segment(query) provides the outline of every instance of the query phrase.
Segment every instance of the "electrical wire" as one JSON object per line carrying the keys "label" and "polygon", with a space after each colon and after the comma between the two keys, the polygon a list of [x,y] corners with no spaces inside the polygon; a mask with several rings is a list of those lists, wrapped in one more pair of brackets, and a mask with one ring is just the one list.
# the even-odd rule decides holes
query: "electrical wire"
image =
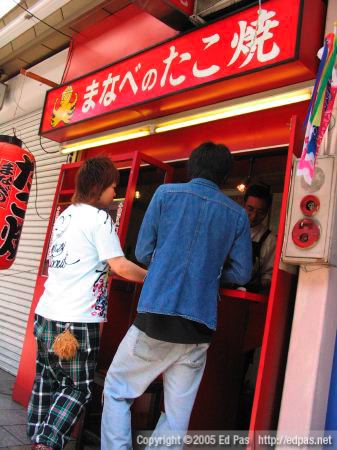
{"label": "electrical wire", "polygon": [[[49,217],[47,218],[42,217],[38,211],[37,205],[38,193],[38,183],[37,166],[35,162],[35,169],[34,174],[36,191],[35,195],[34,206],[37,216],[42,220],[47,221],[49,220]],[[30,153],[32,153],[29,149],[29,148],[25,143],[23,140],[22,142],[26,148]]]}
{"label": "electrical wire", "polygon": [[[71,39],[72,37],[73,36],[69,35],[47,23],[47,22],[39,18],[30,11],[29,10],[29,9],[24,7],[20,2],[20,0],[19,1],[13,0],[15,4],[25,11],[31,16],[33,17],[40,22],[51,28],[55,31]],[[76,33],[78,32],[73,31]]]}
{"label": "electrical wire", "polygon": [[[36,213],[41,220],[48,221],[50,217],[46,218],[40,215],[40,214],[37,207],[38,189],[37,174],[37,166],[35,162],[35,179],[36,193],[35,197],[34,206]],[[14,113],[13,119],[15,119],[17,112],[18,108],[20,108],[19,105],[22,95],[24,83],[25,83],[26,76],[24,76],[23,83],[22,81],[19,97],[18,102],[15,101],[16,107]],[[47,154],[54,154],[59,152],[58,150],[52,151],[47,151],[42,144],[42,139],[40,134],[39,136],[39,141],[41,149]],[[26,142],[22,141],[27,150],[31,153],[32,153],[29,148],[25,143]],[[16,136],[16,131],[14,127],[13,130],[13,135]]]}
{"label": "electrical wire", "polygon": [[67,53],[67,58],[65,66],[63,72],[62,76],[61,83],[64,83],[67,76],[68,72],[70,68],[71,59],[74,49],[74,42],[72,38],[69,44],[69,49]]}
{"label": "electrical wire", "polygon": [[[24,75],[24,78],[21,87],[18,101],[17,103],[14,99],[14,102],[16,106],[14,113],[13,119],[17,118],[16,117],[17,111],[18,108],[25,112],[19,105],[22,95],[24,83],[25,83],[26,75]],[[42,141],[41,136],[40,134],[39,139],[40,147],[45,153],[50,154],[58,153],[59,152],[58,150],[52,151],[50,152],[46,150],[42,144]],[[14,133],[14,137],[16,135],[15,133],[15,129],[13,128]],[[25,143],[26,148],[30,151],[26,145]]]}
{"label": "electrical wire", "polygon": [[43,151],[47,154],[52,154],[59,153],[59,150],[52,151],[48,151],[44,148],[42,144],[42,139],[40,134],[39,136],[40,146]]}
{"label": "electrical wire", "polygon": [[35,196],[34,205],[36,213],[41,220],[48,221],[50,217],[46,218],[43,217],[39,214],[37,206],[38,192],[38,184],[37,167],[35,163],[35,182],[36,192]]}
{"label": "electrical wire", "polygon": [[23,91],[24,84],[25,84],[26,77],[24,77],[22,82],[19,95],[18,101],[17,103],[15,99],[14,102],[16,106],[13,117],[14,120],[16,117],[16,116],[18,108],[20,108],[22,110],[19,106],[21,99]]}
{"label": "electrical wire", "polygon": [[[29,112],[28,111],[21,107],[17,102],[14,97],[12,99],[15,105],[16,105],[16,109],[18,109],[22,112],[25,113]],[[13,118],[14,120],[14,117]]]}

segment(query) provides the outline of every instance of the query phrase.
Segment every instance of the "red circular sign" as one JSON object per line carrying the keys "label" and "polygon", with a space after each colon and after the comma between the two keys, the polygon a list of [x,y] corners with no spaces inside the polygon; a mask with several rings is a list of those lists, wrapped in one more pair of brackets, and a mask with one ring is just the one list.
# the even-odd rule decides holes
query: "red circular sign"
{"label": "red circular sign", "polygon": [[294,226],[292,232],[292,237],[293,241],[296,246],[304,249],[312,247],[320,238],[320,228],[318,224],[314,220],[305,218],[298,221]]}
{"label": "red circular sign", "polygon": [[320,201],[317,196],[313,195],[307,195],[301,200],[300,207],[300,208],[303,214],[310,217],[316,214],[320,207]]}

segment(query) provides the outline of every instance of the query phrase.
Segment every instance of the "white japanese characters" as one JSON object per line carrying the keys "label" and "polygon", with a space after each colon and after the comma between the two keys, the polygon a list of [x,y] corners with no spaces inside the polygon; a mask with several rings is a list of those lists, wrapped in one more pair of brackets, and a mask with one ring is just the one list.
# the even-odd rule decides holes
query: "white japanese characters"
{"label": "white japanese characters", "polygon": [[197,48],[189,46],[187,51],[186,41],[177,41],[165,48],[166,56],[159,58],[157,63],[150,61],[141,54],[130,62],[128,67],[122,64],[113,66],[109,72],[100,81],[98,76],[91,80],[90,84],[86,86],[83,96],[82,113],[86,113],[95,110],[97,104],[101,107],[108,107],[115,102],[117,107],[123,106],[118,103],[124,95],[127,104],[134,102],[146,100],[148,92],[153,91],[152,96],[159,96],[165,93],[198,84],[202,81],[212,81],[214,76],[218,77],[225,76],[229,67],[235,68],[249,67],[250,63],[264,63],[273,61],[281,52],[280,46],[275,42],[273,33],[280,23],[276,16],[276,11],[261,9],[256,20],[249,22],[241,20],[237,23],[238,32],[228,37],[224,31],[201,36]]}
{"label": "white japanese characters", "polygon": [[278,26],[280,21],[276,20],[269,20],[277,14],[273,11],[269,11],[262,9],[258,17],[258,20],[252,22],[249,26],[246,21],[239,21],[240,33],[235,33],[235,34],[231,43],[231,47],[236,49],[234,54],[228,65],[229,66],[238,60],[241,54],[245,55],[246,57],[242,64],[238,67],[245,67],[253,58],[255,55],[259,62],[267,62],[277,57],[281,51],[279,47],[274,41],[272,48],[269,52],[265,52],[264,49],[265,42],[273,38],[273,34],[270,30]]}

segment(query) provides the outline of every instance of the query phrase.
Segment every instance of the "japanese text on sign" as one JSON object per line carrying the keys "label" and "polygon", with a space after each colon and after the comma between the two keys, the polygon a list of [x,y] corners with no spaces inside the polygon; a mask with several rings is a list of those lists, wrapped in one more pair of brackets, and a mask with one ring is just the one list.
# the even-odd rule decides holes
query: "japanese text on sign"
{"label": "japanese text on sign", "polygon": [[300,0],[290,0],[293,13],[291,21],[288,16],[289,1],[268,0],[260,11],[256,6],[177,38],[70,83],[65,86],[48,91],[45,109],[49,114],[44,114],[41,132],[94,117],[177,92],[260,68],[287,60],[295,55]]}

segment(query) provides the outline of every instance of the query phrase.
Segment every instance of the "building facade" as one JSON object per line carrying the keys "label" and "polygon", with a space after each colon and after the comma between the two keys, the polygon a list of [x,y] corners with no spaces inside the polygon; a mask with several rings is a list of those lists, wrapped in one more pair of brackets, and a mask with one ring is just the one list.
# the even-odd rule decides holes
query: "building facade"
{"label": "building facade", "polygon": [[[279,433],[295,432],[302,434],[324,429],[326,417],[336,332],[333,293],[336,281],[334,268],[320,267],[315,280],[302,267],[298,277],[283,265],[281,256],[293,157],[299,157],[304,143],[302,126],[309,103],[306,93],[313,86],[318,64],[316,53],[322,45],[324,34],[333,30],[335,1],[325,2],[320,0],[292,1],[268,0],[261,5],[245,7],[185,33],[179,32],[135,5],[130,5],[86,29],[86,40],[75,38],[66,64],[60,60],[56,70],[63,73],[62,84],[47,93],[39,131],[49,148],[62,147],[63,156],[43,156],[49,182],[49,169],[55,177],[48,187],[45,215],[51,214],[46,240],[40,239],[36,252],[34,279],[29,278],[30,290],[23,288],[28,302],[16,301],[18,294],[14,294],[12,317],[20,313],[20,321],[7,318],[9,333],[4,339],[8,344],[17,326],[20,330],[23,349],[14,394],[16,400],[26,404],[34,371],[34,365],[29,355],[34,346],[31,330],[33,313],[46,277],[45,261],[52,223],[60,205],[68,201],[78,163],[63,167],[57,188],[56,180],[60,165],[72,153],[80,161],[100,153],[109,154],[121,169],[122,200],[120,231],[126,253],[130,258],[144,209],[157,185],[168,180],[168,173],[176,181],[184,181],[186,160],[194,147],[206,140],[224,142],[235,153],[238,169],[226,190],[232,195],[237,181],[248,172],[248,163],[254,158],[254,178],[271,185],[274,196],[274,217],[271,224],[278,236],[272,285],[268,297],[224,289],[219,307],[219,330],[210,353],[210,362],[194,409],[191,426],[196,429],[236,429],[241,413],[239,380],[242,375],[242,356],[247,349],[261,347],[254,397],[249,413],[248,425],[251,431],[279,428]],[[112,281],[109,314],[121,313],[117,322],[112,315],[103,331],[99,370],[104,373],[113,355],[114,349],[130,324],[139,292],[132,287]],[[23,246],[34,247],[32,240],[25,244],[23,232],[16,264],[25,259]],[[176,20],[182,28],[188,12],[175,10]],[[7,362],[5,350],[2,366],[15,374],[18,365]],[[134,201],[136,186],[143,196],[144,203]],[[293,404],[302,404],[304,413],[299,418]],[[34,222],[28,211],[25,227],[29,230]],[[206,406],[215,411],[205,418],[201,412]],[[66,123],[60,119],[63,111],[69,112],[70,120]],[[307,303],[314,291],[321,301]],[[14,116],[2,127],[7,134]],[[305,391],[303,384],[303,366],[307,369]],[[138,178],[132,178],[131,167],[137,170]],[[281,102],[277,106],[268,104],[276,98]],[[40,237],[48,227],[46,222],[39,232]],[[121,303],[126,300],[130,303],[126,311]],[[303,351],[303,346],[311,353],[308,359]],[[26,317],[28,321],[25,337],[23,331]],[[190,120],[198,120],[196,125],[187,125]],[[3,281],[4,292],[11,286]],[[149,36],[144,29],[156,30]],[[13,349],[18,356],[20,344]],[[300,95],[302,100],[288,101]],[[322,318],[314,327],[316,317]]]}

